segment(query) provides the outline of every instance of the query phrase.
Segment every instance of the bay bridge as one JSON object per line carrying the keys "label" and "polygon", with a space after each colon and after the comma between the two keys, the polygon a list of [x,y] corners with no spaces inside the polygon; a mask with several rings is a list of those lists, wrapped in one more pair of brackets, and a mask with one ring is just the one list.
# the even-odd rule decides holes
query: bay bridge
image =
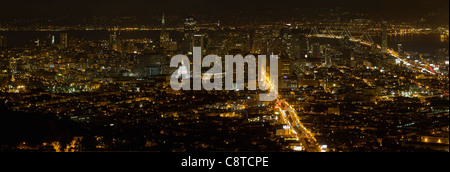
{"label": "bay bridge", "polygon": [[[318,30],[317,28],[312,28],[310,32],[307,36],[309,38],[315,37],[317,38],[340,39],[347,39],[352,42],[366,46],[371,47],[375,47],[379,52],[384,53],[388,55],[397,59],[407,66],[417,71],[422,73],[437,74],[427,62],[421,62],[417,64],[413,64],[407,61],[407,57],[405,57],[399,53],[392,49],[387,47],[384,48],[380,45],[375,42],[370,35],[369,32],[363,32],[362,36],[357,37],[353,36],[351,31],[348,29],[344,29],[341,31],[332,30],[328,27],[322,30]],[[387,51],[382,52],[383,48]],[[339,33],[341,34],[337,35],[334,33]]]}

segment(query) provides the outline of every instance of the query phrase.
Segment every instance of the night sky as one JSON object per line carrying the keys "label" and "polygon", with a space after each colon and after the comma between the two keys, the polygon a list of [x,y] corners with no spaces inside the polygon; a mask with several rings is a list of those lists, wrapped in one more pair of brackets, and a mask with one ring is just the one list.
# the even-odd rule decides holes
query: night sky
{"label": "night sky", "polygon": [[128,0],[32,0],[2,0],[0,13],[1,17],[36,17],[51,16],[96,15],[100,14],[117,15],[139,15],[154,14],[163,12],[170,13],[188,13],[217,12],[236,9],[241,10],[248,10],[269,9],[280,10],[296,8],[305,8],[312,9],[320,7],[344,7],[344,9],[364,11],[370,13],[378,13],[386,15],[399,15],[403,16],[422,15],[433,11],[440,8],[448,13],[449,0],[307,0],[225,0]]}

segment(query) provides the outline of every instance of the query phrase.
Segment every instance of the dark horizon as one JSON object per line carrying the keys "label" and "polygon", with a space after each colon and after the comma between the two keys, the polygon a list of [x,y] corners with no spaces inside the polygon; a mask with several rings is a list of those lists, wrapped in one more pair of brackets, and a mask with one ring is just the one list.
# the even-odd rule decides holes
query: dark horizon
{"label": "dark horizon", "polygon": [[54,16],[78,16],[101,15],[131,15],[142,16],[158,14],[164,12],[170,14],[197,13],[202,13],[219,14],[223,12],[238,10],[277,10],[300,9],[310,10],[320,8],[341,8],[353,12],[362,12],[389,18],[400,19],[414,17],[420,17],[432,13],[438,13],[439,17],[448,18],[449,8],[449,0],[433,0],[432,2],[424,0],[375,0],[371,1],[349,0],[317,0],[313,1],[283,0],[275,2],[271,1],[251,0],[242,1],[236,0],[221,1],[205,0],[197,0],[185,1],[179,0],[153,1],[131,0],[125,2],[117,0],[99,0],[94,2],[85,0],[73,1],[75,0],[49,0],[37,1],[25,0],[19,1],[7,0],[1,4],[5,7],[0,12],[1,18],[16,18],[21,17],[30,18],[34,18]]}

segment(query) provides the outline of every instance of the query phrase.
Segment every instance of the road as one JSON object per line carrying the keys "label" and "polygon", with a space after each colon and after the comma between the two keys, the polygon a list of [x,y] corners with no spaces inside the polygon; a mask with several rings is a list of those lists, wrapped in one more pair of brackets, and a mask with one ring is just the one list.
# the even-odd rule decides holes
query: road
{"label": "road", "polygon": [[295,109],[285,101],[283,100],[278,100],[277,102],[276,109],[280,114],[280,116],[283,122],[288,125],[294,134],[294,135],[304,148],[303,149],[308,152],[322,152],[321,146],[318,143],[313,133],[304,126],[299,118],[299,117]]}
{"label": "road", "polygon": [[[323,152],[314,135],[314,134],[303,125],[296,110],[287,101],[283,99],[278,95],[276,102],[275,110],[279,112],[279,116],[282,120],[284,124],[287,124],[292,131],[294,136],[300,143],[304,147],[303,149],[308,152]],[[271,90],[277,90],[275,86],[271,83],[269,78],[263,74],[267,85]]]}

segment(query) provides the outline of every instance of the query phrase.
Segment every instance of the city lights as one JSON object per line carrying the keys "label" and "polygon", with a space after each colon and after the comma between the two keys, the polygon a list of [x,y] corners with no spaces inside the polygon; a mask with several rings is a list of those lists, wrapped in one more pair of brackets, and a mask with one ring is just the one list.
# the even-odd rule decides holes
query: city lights
{"label": "city lights", "polygon": [[147,1],[133,2],[112,0],[107,3],[67,1],[61,2],[40,1],[35,3],[10,1],[2,2],[0,13],[0,114],[0,151],[11,152],[201,152],[231,152],[229,158],[184,156],[174,164],[184,167],[215,169],[221,167],[252,167],[263,164],[278,168],[276,163],[288,161],[304,161],[282,155],[283,159],[248,156],[231,157],[234,152],[245,153],[292,152],[296,155],[306,152],[449,152],[449,40],[448,9],[435,9],[449,3],[444,0],[438,0],[432,3],[422,0],[405,1],[334,1],[330,0],[278,2],[258,1],[243,2],[235,0],[196,3],[177,0],[167,2]]}

